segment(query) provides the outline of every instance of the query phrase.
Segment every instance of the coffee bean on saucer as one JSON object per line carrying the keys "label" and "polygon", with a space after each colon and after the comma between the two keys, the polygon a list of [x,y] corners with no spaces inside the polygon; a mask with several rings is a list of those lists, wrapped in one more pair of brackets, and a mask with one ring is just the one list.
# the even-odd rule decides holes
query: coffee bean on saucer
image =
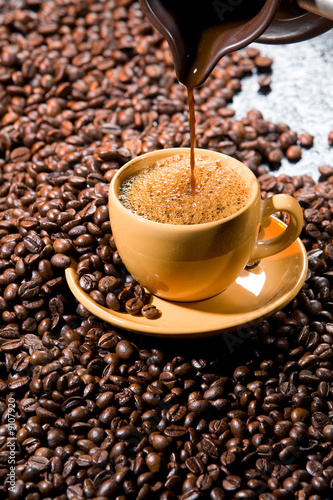
{"label": "coffee bean on saucer", "polygon": [[129,313],[134,315],[139,313],[143,307],[143,303],[140,299],[136,297],[133,297],[126,301],[125,306],[125,310]]}
{"label": "coffee bean on saucer", "polygon": [[141,310],[143,316],[144,316],[149,319],[152,319],[157,317],[160,315],[160,311],[156,308],[156,306],[149,304],[147,304],[143,306]]}
{"label": "coffee bean on saucer", "polygon": [[107,294],[113,291],[118,289],[121,285],[121,281],[120,279],[115,277],[116,276],[105,276],[100,279],[98,283],[98,288],[102,293]]}
{"label": "coffee bean on saucer", "polygon": [[79,280],[79,283],[82,289],[88,293],[93,290],[96,289],[97,285],[97,281],[96,277],[92,274],[86,274],[82,276],[81,276]]}
{"label": "coffee bean on saucer", "polygon": [[108,307],[112,310],[116,311],[120,310],[121,306],[121,305],[117,297],[114,293],[108,293],[106,296],[106,303]]}

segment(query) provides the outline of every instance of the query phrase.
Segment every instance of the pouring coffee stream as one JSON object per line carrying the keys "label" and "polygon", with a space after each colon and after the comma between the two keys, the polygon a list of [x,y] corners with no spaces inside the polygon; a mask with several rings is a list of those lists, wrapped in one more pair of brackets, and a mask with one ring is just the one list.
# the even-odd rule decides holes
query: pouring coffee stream
{"label": "pouring coffee stream", "polygon": [[189,108],[190,137],[191,148],[190,155],[190,159],[191,175],[190,180],[192,197],[195,195],[196,183],[194,172],[195,166],[195,158],[194,151],[196,144],[195,120],[195,103],[193,89],[188,91],[188,96],[187,101]]}
{"label": "pouring coffee stream", "polygon": [[244,47],[254,41],[273,44],[295,42],[311,38],[327,31],[333,27],[333,0],[297,0],[263,0],[140,0],[143,11],[152,24],[164,37],[168,42],[173,58],[177,79],[187,87],[190,120],[191,142],[191,191],[195,194],[194,162],[195,130],[194,96],[193,90],[205,81],[217,63],[224,55]]}

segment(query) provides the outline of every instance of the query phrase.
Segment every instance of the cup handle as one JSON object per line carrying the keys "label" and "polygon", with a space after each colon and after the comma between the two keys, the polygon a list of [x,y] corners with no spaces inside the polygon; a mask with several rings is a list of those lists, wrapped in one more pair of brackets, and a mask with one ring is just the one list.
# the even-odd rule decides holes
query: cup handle
{"label": "cup handle", "polygon": [[301,207],[294,197],[284,194],[277,194],[265,200],[261,200],[260,213],[260,224],[272,214],[276,212],[286,212],[289,214],[290,218],[288,225],[284,231],[276,237],[266,240],[259,241],[257,240],[250,258],[249,263],[274,255],[284,250],[294,242],[301,232],[303,225],[303,215]]}

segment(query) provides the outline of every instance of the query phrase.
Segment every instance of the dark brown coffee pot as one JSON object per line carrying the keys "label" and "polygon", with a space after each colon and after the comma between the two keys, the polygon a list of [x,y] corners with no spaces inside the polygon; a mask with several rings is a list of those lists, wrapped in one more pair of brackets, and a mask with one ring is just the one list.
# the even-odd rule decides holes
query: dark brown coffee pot
{"label": "dark brown coffee pot", "polygon": [[282,0],[278,8],[272,21],[257,41],[264,43],[277,44],[298,42],[315,37],[333,28],[333,0]]}
{"label": "dark brown coffee pot", "polygon": [[201,85],[210,73],[220,58],[226,54],[246,46],[253,41],[274,44],[297,42],[311,38],[327,31],[333,27],[333,0],[171,0],[140,0],[141,6],[147,17],[153,25],[164,37],[168,41],[173,57],[177,78],[190,89]]}

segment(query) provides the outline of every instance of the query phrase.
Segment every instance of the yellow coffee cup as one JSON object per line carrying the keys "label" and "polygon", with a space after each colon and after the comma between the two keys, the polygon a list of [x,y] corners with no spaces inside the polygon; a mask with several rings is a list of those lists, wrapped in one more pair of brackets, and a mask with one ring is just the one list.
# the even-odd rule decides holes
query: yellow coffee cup
{"label": "yellow coffee cup", "polygon": [[[283,194],[277,194],[265,200],[261,200],[259,183],[250,169],[237,160],[218,152],[200,149],[196,149],[195,153],[203,154],[229,166],[244,179],[250,191],[249,199],[245,206],[235,213],[223,219],[205,223],[186,225],[162,223],[148,220],[133,213],[124,206],[119,199],[119,190],[124,180],[163,159],[177,155],[190,154],[190,148],[174,148],[155,151],[142,155],[128,162],[117,172],[110,183],[109,196],[109,209],[112,232],[116,245],[124,264],[136,280],[153,294],[171,301],[194,301],[206,299],[218,294],[228,287],[240,274],[246,265],[281,252],[293,243],[302,230],[303,218],[301,207],[293,197]],[[273,239],[259,241],[257,237],[261,223],[275,212],[288,212],[290,221],[284,231]]]}

